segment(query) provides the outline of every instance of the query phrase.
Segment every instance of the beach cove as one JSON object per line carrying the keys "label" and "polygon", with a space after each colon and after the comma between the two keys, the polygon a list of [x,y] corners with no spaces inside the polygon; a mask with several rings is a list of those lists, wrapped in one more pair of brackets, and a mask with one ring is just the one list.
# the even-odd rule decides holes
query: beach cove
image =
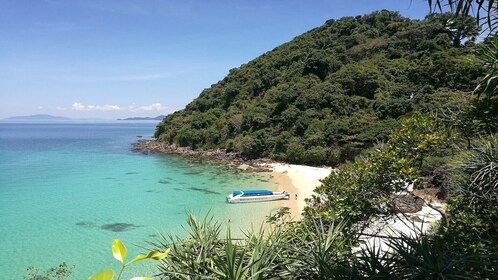
{"label": "beach cove", "polygon": [[[301,214],[306,204],[305,199],[311,198],[314,189],[322,184],[320,181],[329,175],[334,170],[330,167],[321,167],[281,163],[268,159],[263,158],[250,160],[242,158],[235,153],[226,152],[224,149],[210,150],[193,150],[187,147],[179,147],[156,140],[140,140],[133,144],[132,151],[148,155],[157,153],[171,155],[179,155],[187,158],[202,159],[225,166],[235,168],[245,174],[258,174],[265,173],[271,178],[276,188],[271,190],[286,191],[290,193],[290,199],[286,200],[280,201],[280,206],[289,208],[292,219],[297,220],[301,219]],[[264,188],[270,188],[269,185]]]}
{"label": "beach cove", "polygon": [[[290,207],[296,214],[299,204],[295,199],[262,203],[238,204],[227,204],[224,197],[235,189],[262,188],[277,190],[281,187],[295,194],[294,181],[289,181],[294,172],[245,172],[233,166],[211,162],[205,159],[184,157],[176,155],[144,155],[130,151],[131,144],[137,141],[138,135],[147,139],[153,132],[156,123],[60,123],[56,124],[0,124],[0,176],[0,209],[3,214],[0,218],[0,243],[3,249],[0,255],[0,270],[7,279],[21,279],[29,265],[44,270],[64,262],[75,269],[70,279],[83,279],[105,267],[117,269],[118,265],[110,252],[111,240],[118,237],[127,245],[130,255],[144,252],[140,247],[157,240],[159,233],[184,235],[182,226],[186,224],[186,211],[191,211],[201,218],[208,213],[218,221],[230,223],[230,227],[235,230],[259,227],[269,214],[283,206]],[[129,268],[128,275],[152,275],[155,268],[153,263],[144,263]],[[298,199],[304,199],[304,194],[298,193]],[[24,254],[29,251],[37,254]]]}

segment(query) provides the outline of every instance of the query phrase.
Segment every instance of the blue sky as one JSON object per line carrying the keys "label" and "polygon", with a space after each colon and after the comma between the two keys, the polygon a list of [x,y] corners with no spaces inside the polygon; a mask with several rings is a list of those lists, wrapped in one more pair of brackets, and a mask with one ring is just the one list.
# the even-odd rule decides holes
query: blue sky
{"label": "blue sky", "polygon": [[423,0],[352,0],[348,1],[322,0],[309,1],[295,0],[226,0],[218,1],[186,0],[180,1],[154,0],[0,0],[0,99],[0,118],[17,115],[48,114],[78,118],[97,118],[112,119],[131,116],[153,116],[170,113],[184,107],[203,90],[223,78],[229,70],[239,66],[310,29],[321,25],[328,19],[368,13],[375,10],[387,9],[400,11],[402,15],[412,18],[423,18],[428,11],[427,2]]}

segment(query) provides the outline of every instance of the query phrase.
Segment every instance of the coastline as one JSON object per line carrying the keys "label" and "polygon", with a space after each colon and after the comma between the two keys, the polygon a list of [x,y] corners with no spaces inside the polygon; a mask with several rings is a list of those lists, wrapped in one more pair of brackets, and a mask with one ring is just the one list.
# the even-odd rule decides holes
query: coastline
{"label": "coastline", "polygon": [[145,140],[141,139],[133,144],[131,150],[132,152],[141,153],[146,155],[153,154],[170,154],[191,157],[202,158],[210,160],[210,161],[222,164],[233,165],[242,171],[251,172],[267,172],[272,171],[263,165],[274,162],[273,160],[265,158],[249,159],[242,158],[238,153],[228,152],[223,149],[209,149],[211,150],[198,149],[194,150],[188,147],[179,147],[173,144],[169,144],[159,140]]}
{"label": "coastline", "polygon": [[291,196],[289,200],[284,200],[281,207],[288,207],[291,215],[291,219],[297,220],[301,219],[301,214],[306,204],[305,199],[311,197],[314,189],[321,184],[320,180],[328,176],[334,170],[330,167],[317,167],[273,162],[273,160],[264,158],[260,159],[250,160],[242,158],[236,153],[229,153],[222,149],[212,150],[195,150],[185,147],[179,147],[157,140],[140,140],[133,144],[132,151],[147,154],[157,153],[164,154],[172,154],[190,157],[198,157],[208,159],[221,164],[231,165],[244,172],[265,172],[269,174],[277,185],[278,190],[290,192]]}
{"label": "coastline", "polygon": [[[236,168],[240,171],[248,173],[260,172],[264,172],[270,176],[278,191],[286,191],[290,193],[290,200],[279,200],[279,207],[286,207],[289,209],[290,219],[296,221],[302,219],[302,213],[306,205],[305,199],[312,197],[314,189],[322,184],[320,181],[332,173],[334,169],[330,167],[319,167],[282,163],[276,162],[270,159],[262,159],[248,160],[241,157],[235,153],[228,153],[224,150],[192,150],[189,148],[178,147],[155,140],[141,140],[133,146],[133,152],[141,152],[145,154],[155,153],[170,154],[175,154],[183,156],[204,158],[219,164],[224,164]],[[375,222],[366,232],[380,231],[383,235],[390,235],[393,228],[398,229],[408,234],[427,231],[433,223],[441,218],[441,214],[427,206],[424,206],[416,211],[401,211],[401,213],[394,216],[385,224]],[[436,207],[441,209],[445,206],[440,203],[436,203],[432,202],[434,197],[426,198],[423,192],[415,195]],[[378,243],[382,245],[383,241],[378,238],[366,238],[366,243]]]}

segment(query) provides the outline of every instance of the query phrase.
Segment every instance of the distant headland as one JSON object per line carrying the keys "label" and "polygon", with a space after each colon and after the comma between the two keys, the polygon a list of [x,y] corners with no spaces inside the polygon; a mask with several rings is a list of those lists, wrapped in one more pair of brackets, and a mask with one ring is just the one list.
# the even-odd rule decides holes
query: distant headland
{"label": "distant headland", "polygon": [[116,119],[118,120],[135,121],[151,120],[155,120],[162,121],[165,117],[165,115],[160,115],[156,117],[131,117],[123,119]]}
{"label": "distant headland", "polygon": [[13,121],[17,120],[22,121],[22,120],[41,121],[62,121],[73,120],[70,118],[59,116],[54,116],[46,114],[34,114],[36,115],[20,116],[16,116],[3,119],[6,120],[13,120]]}

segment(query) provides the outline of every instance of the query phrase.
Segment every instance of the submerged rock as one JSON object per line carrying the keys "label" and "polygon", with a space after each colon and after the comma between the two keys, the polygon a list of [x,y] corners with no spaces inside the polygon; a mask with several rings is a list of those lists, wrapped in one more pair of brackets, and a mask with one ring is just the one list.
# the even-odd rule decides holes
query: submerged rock
{"label": "submerged rock", "polygon": [[113,223],[111,224],[105,224],[101,226],[101,230],[102,229],[115,232],[122,232],[130,230],[139,227],[133,224],[123,223]]}
{"label": "submerged rock", "polygon": [[203,192],[207,194],[214,194],[221,195],[221,193],[207,189],[208,188],[199,188],[195,187],[192,187],[188,188],[188,189],[196,191]]}
{"label": "submerged rock", "polygon": [[92,222],[86,221],[80,221],[82,222],[77,222],[75,225],[79,226],[84,228],[91,229],[96,227],[96,224]]}

